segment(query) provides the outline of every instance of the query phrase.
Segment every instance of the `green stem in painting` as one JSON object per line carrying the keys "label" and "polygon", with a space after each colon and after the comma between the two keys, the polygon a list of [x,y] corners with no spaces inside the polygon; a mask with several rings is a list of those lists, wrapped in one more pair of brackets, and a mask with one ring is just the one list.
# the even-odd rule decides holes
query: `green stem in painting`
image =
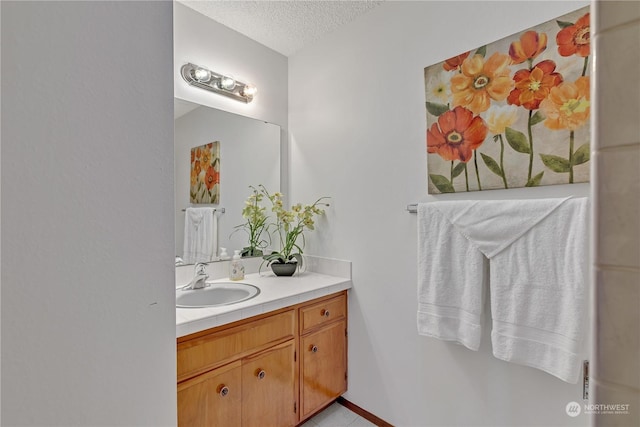
{"label": "green stem in painting", "polygon": [[528,171],[528,182],[531,181],[532,175],[532,171],[534,156],[533,142],[532,133],[532,128],[531,119],[533,114],[533,110],[529,110],[528,127],[528,131],[530,155]]}
{"label": "green stem in painting", "polygon": [[582,72],[582,76],[585,76],[586,74],[587,69],[588,65],[589,56],[587,55],[584,60],[584,63]]}
{"label": "green stem in painting", "polygon": [[455,161],[451,160],[450,169],[450,180],[452,187],[453,185],[453,176],[454,162]]}
{"label": "green stem in painting", "polygon": [[502,175],[502,177],[505,189],[508,189],[508,186],[505,173],[504,164],[504,141],[502,135],[500,133],[499,138],[501,146],[500,157],[500,167]]}
{"label": "green stem in painting", "polygon": [[572,130],[571,129],[570,134],[569,159],[569,183],[573,183],[574,179],[573,160],[574,151],[573,153],[574,146],[574,131]]}
{"label": "green stem in painting", "polygon": [[480,179],[478,166],[477,159],[477,152],[478,151],[474,150],[474,162],[477,180],[478,186],[479,191],[483,191],[482,190]]}
{"label": "green stem in painting", "polygon": [[466,191],[469,192],[469,186],[468,173],[467,164],[465,163],[464,169],[465,175]]}

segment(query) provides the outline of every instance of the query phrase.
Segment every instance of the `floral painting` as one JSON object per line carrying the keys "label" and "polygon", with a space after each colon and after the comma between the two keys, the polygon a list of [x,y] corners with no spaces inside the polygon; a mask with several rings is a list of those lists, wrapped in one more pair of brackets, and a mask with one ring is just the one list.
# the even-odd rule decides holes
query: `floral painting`
{"label": "floral painting", "polygon": [[589,178],[590,140],[589,124],[590,114],[589,66],[590,52],[590,24],[589,7],[581,9],[479,48],[460,54],[424,69],[426,95],[428,186],[430,194],[587,182]]}
{"label": "floral painting", "polygon": [[191,149],[190,199],[191,204],[218,204],[220,196],[220,153],[219,142],[215,141],[201,146],[195,147]]}

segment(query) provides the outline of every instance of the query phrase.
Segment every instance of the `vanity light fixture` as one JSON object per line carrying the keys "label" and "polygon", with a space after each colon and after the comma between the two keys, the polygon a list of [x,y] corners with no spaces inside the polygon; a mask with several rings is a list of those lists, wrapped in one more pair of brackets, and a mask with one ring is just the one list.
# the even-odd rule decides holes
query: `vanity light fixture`
{"label": "vanity light fixture", "polygon": [[217,73],[206,68],[191,63],[187,63],[181,67],[181,74],[184,80],[192,86],[207,90],[247,103],[251,102],[258,90],[255,86],[235,80],[232,76],[224,75]]}

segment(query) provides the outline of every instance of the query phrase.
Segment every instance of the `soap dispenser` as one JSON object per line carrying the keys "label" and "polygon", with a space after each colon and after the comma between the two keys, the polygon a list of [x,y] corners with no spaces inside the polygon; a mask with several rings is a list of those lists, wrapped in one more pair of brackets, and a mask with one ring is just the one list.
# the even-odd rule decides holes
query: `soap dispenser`
{"label": "soap dispenser", "polygon": [[235,281],[244,279],[245,269],[243,264],[241,260],[240,250],[234,250],[234,254],[231,261],[230,265],[229,276],[230,280]]}

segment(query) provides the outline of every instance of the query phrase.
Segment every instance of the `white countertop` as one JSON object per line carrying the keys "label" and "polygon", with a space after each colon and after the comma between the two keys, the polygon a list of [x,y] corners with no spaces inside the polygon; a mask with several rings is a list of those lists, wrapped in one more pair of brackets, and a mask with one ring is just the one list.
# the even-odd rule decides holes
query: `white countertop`
{"label": "white countertop", "polygon": [[[207,329],[300,303],[351,288],[352,284],[351,279],[308,271],[289,277],[277,277],[273,273],[249,274],[240,282],[254,285],[260,289],[260,294],[249,300],[234,304],[221,306],[201,308],[176,308],[176,336],[180,337]],[[228,278],[210,281],[213,282],[228,282]]]}

